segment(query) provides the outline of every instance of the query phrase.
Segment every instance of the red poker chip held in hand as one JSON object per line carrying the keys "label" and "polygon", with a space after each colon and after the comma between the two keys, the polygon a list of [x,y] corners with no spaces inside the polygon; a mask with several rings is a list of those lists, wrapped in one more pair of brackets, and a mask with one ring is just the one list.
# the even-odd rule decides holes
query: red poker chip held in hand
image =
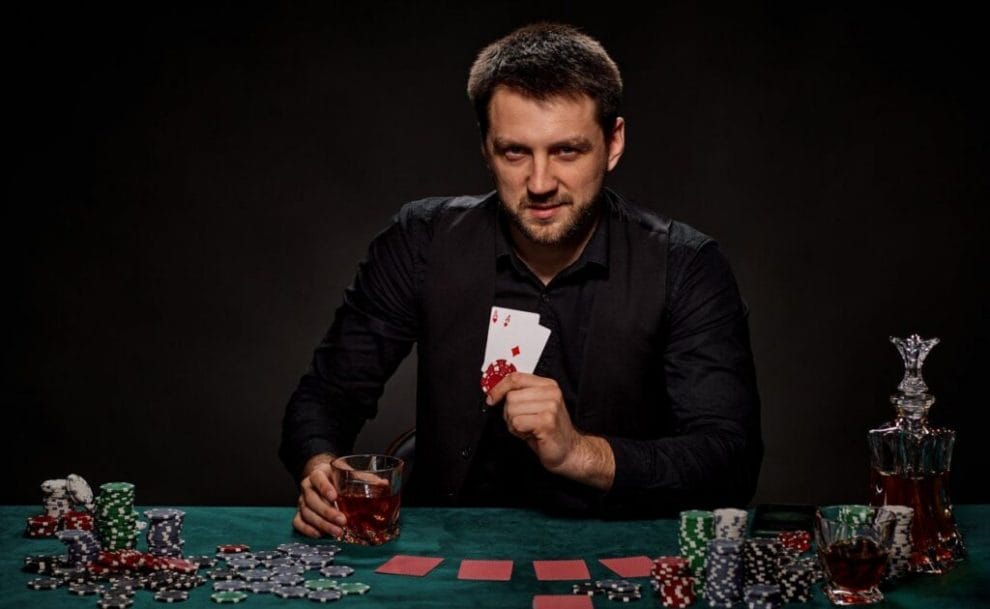
{"label": "red poker chip held in hand", "polygon": [[485,393],[489,393],[493,387],[499,383],[505,376],[517,370],[513,364],[503,359],[498,359],[488,365],[481,378],[481,386]]}

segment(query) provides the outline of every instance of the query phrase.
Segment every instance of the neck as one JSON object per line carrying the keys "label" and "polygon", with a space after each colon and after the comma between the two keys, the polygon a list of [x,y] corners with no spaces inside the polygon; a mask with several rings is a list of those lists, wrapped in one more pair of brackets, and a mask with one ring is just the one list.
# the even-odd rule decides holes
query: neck
{"label": "neck", "polygon": [[600,210],[594,220],[583,233],[568,241],[557,245],[548,245],[535,243],[525,237],[515,225],[509,225],[514,249],[517,255],[545,286],[559,273],[575,262],[581,255],[594,232],[600,218]]}

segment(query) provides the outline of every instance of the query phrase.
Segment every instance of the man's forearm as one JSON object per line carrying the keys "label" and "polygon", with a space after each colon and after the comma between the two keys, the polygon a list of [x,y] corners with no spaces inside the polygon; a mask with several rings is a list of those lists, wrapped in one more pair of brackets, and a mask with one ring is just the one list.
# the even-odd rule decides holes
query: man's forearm
{"label": "man's forearm", "polygon": [[562,465],[555,473],[566,477],[603,491],[609,490],[613,483],[615,475],[615,459],[610,445],[602,438],[590,435],[581,435],[579,440]]}

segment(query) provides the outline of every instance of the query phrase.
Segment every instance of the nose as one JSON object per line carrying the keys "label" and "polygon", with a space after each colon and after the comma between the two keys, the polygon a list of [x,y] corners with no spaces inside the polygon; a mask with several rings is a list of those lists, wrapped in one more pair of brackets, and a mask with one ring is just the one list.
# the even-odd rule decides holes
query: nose
{"label": "nose", "polygon": [[533,159],[531,172],[527,182],[527,188],[531,197],[537,198],[553,194],[557,188],[557,182],[550,165],[550,161],[547,155],[534,155]]}

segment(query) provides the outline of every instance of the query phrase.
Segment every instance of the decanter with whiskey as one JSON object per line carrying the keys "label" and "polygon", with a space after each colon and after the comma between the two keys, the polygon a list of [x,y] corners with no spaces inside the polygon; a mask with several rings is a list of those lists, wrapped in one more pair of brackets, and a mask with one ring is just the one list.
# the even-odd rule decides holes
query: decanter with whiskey
{"label": "decanter with whiskey", "polygon": [[904,361],[905,374],[891,400],[896,410],[896,419],[868,432],[871,457],[871,504],[875,506],[890,505],[904,505],[914,509],[914,517],[911,529],[913,549],[910,561],[912,571],[924,573],[943,573],[965,556],[965,550],[953,514],[948,488],[950,468],[955,435],[952,429],[928,427],[928,411],[935,401],[922,377],[921,370],[926,357],[940,339],[934,338],[926,340],[915,334],[905,339],[890,337]]}

